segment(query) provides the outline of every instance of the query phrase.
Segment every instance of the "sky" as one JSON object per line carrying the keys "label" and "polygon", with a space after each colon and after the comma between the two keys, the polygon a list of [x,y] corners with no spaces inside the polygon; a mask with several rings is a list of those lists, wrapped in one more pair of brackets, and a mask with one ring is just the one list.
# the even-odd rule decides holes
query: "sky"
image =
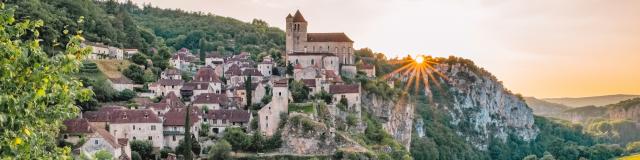
{"label": "sky", "polygon": [[577,97],[613,94],[640,94],[640,0],[537,0],[533,1],[507,0],[325,0],[132,0],[138,4],[148,3],[161,8],[179,8],[183,10],[204,12],[237,19],[248,22],[255,18],[264,20],[272,26],[284,28],[286,15],[299,9],[309,23],[308,32],[344,32],[355,41],[355,48],[367,47],[390,57],[412,55],[448,56],[453,55],[470,59],[493,74],[504,83],[505,87],[517,93],[540,98],[563,97]]}

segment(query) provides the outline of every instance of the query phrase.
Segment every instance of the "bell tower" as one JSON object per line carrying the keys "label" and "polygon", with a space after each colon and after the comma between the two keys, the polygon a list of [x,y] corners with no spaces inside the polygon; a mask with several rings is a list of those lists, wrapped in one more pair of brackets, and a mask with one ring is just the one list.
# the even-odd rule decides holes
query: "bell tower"
{"label": "bell tower", "polygon": [[303,52],[304,50],[303,46],[305,42],[306,44],[307,38],[307,27],[308,23],[307,22],[302,15],[298,9],[292,17],[290,13],[286,18],[286,50],[287,54],[289,54],[295,52]]}

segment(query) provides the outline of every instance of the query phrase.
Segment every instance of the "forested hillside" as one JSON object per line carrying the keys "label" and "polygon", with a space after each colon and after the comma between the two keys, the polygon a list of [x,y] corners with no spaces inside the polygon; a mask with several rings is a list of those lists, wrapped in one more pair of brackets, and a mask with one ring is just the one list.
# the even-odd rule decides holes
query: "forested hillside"
{"label": "forested hillside", "polygon": [[197,53],[202,53],[212,51],[218,51],[228,54],[244,51],[250,52],[254,58],[261,53],[278,55],[284,47],[284,32],[278,28],[270,27],[264,21],[255,19],[251,24],[231,18],[197,12],[190,12],[179,10],[162,9],[150,6],[139,7],[130,2],[118,3],[114,0],[101,1],[85,0],[57,0],[53,1],[33,0],[7,0],[8,6],[17,6],[16,17],[20,19],[39,19],[44,21],[45,26],[39,29],[45,50],[50,54],[55,53],[50,51],[61,50],[61,44],[65,44],[67,40],[63,32],[74,33],[79,30],[83,31],[82,35],[87,41],[99,42],[118,47],[140,49],[143,53],[150,52],[150,48],[162,49],[166,46],[174,50],[185,48],[193,50]]}

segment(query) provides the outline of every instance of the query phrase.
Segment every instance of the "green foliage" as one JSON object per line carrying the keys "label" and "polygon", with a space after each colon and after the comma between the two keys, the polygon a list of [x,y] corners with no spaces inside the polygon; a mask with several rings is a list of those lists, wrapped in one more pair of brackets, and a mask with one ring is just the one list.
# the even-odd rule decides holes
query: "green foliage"
{"label": "green foliage", "polygon": [[640,134],[637,133],[640,132],[640,128],[635,124],[637,123],[629,120],[596,120],[586,124],[584,131],[598,138],[599,140],[614,143],[620,144],[624,145],[628,143],[640,140]]}
{"label": "green foliage", "polygon": [[291,81],[289,84],[289,89],[293,98],[293,101],[296,103],[300,103],[304,102],[308,99],[310,90],[308,87],[304,86],[304,83],[300,82],[302,81],[289,80]]}
{"label": "green foliage", "polygon": [[145,81],[144,77],[145,73],[143,69],[139,66],[134,64],[130,64],[125,70],[123,70],[122,74],[133,81],[138,84],[143,84]]}
{"label": "green foliage", "polygon": [[[75,104],[76,100],[85,101],[89,99],[91,91],[83,87],[79,80],[71,76],[79,72],[81,61],[90,51],[79,47],[82,38],[78,35],[63,35],[68,38],[68,44],[61,46],[61,51],[48,55],[41,47],[39,38],[60,38],[58,37],[40,37],[40,31],[44,23],[40,20],[32,21],[24,19],[17,22],[14,17],[15,9],[11,7],[5,8],[4,4],[0,2],[0,43],[0,79],[0,136],[0,159],[66,159],[71,151],[69,147],[61,148],[56,147],[56,138],[63,120],[75,117],[79,111]],[[63,30],[49,29],[56,32]]]}
{"label": "green foliage", "polygon": [[153,150],[151,142],[146,140],[132,140],[134,141],[130,141],[131,151],[134,152],[134,151],[138,153],[142,159],[151,159],[155,157],[152,154],[152,150]]}
{"label": "green foliage", "polygon": [[249,107],[253,104],[252,101],[252,91],[253,93],[252,86],[252,76],[247,75],[244,83],[245,91],[246,91],[245,96],[247,104],[246,103],[246,108],[251,108]]}
{"label": "green foliage", "polygon": [[293,72],[294,68],[293,64],[290,62],[288,62],[286,66],[286,74],[290,76],[293,76]]}
{"label": "green foliage", "polygon": [[97,152],[96,152],[93,157],[97,160],[111,160],[113,159],[113,155],[109,152],[105,150],[101,150]]}
{"label": "green foliage", "polygon": [[146,5],[141,8],[134,7],[130,11],[132,17],[143,27],[148,28],[159,37],[166,39],[166,43],[175,49],[187,48],[201,52],[220,51],[221,54],[226,55],[228,50],[235,53],[243,51],[250,52],[252,56],[264,52],[268,52],[272,49],[281,50],[284,48],[284,43],[285,35],[283,31],[274,27],[270,27],[265,23],[251,24],[239,21],[231,18],[201,13],[203,12],[188,12],[181,10],[176,10],[162,9]]}
{"label": "green foliage", "polygon": [[120,92],[119,92],[118,96],[118,100],[122,101],[126,101],[130,100],[136,96],[136,92],[129,89],[126,89],[124,90]]}
{"label": "green foliage", "polygon": [[172,148],[167,147],[165,147],[161,149],[160,152],[160,158],[167,158],[169,153],[174,153],[176,152],[171,149]]}
{"label": "green foliage", "polygon": [[634,141],[636,142],[629,143],[627,144],[625,149],[627,153],[636,153],[640,152],[640,141]]}
{"label": "green foliage", "polygon": [[225,131],[223,138],[225,140],[231,144],[233,150],[238,151],[242,150],[246,150],[250,147],[251,143],[251,138],[240,128],[235,127],[233,128],[227,128]]}
{"label": "green foliage", "polygon": [[131,151],[131,159],[134,160],[142,160],[142,158],[140,154],[136,151]]}
{"label": "green foliage", "polygon": [[333,95],[329,93],[324,90],[321,90],[321,91],[313,96],[314,99],[318,99],[322,100],[327,104],[331,104],[333,100]]}
{"label": "green foliage", "polygon": [[314,103],[289,103],[288,107],[288,111],[289,113],[294,112],[298,112],[312,114],[315,112],[315,108]]}
{"label": "green foliage", "polygon": [[230,143],[225,140],[220,140],[209,150],[208,154],[209,160],[223,160],[230,159],[230,154],[232,147]]}
{"label": "green foliage", "polygon": [[261,99],[261,103],[266,105],[267,104],[271,102],[273,94],[272,92],[272,88],[270,86],[266,86],[265,89],[265,96]]}
{"label": "green foliage", "polygon": [[354,114],[350,114],[346,117],[346,121],[347,125],[352,126],[356,126],[358,122],[358,117]]}
{"label": "green foliage", "polygon": [[193,141],[192,139],[191,143],[185,143],[185,139],[181,140],[180,139],[178,146],[176,146],[175,153],[178,155],[182,155],[186,157],[184,158],[188,157],[185,155],[188,153],[192,155],[193,155],[194,152],[196,155],[201,152],[201,146],[197,141]]}
{"label": "green foliage", "polygon": [[137,53],[139,54],[135,54],[131,56],[131,61],[136,64],[144,66],[148,66],[147,62],[146,58],[147,59],[143,54]]}

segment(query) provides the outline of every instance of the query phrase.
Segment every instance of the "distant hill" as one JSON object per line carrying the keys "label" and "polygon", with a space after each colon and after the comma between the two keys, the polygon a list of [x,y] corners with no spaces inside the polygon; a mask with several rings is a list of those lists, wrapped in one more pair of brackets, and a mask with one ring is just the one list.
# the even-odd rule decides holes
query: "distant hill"
{"label": "distant hill", "polygon": [[612,95],[596,96],[590,97],[568,98],[548,98],[542,99],[542,100],[554,103],[562,104],[571,107],[580,107],[592,105],[597,106],[604,106],[617,103],[621,101],[630,99],[640,97],[640,95],[631,95],[617,94],[616,95]]}
{"label": "distant hill", "polygon": [[526,97],[524,98],[527,104],[533,111],[535,115],[544,116],[552,116],[552,115],[560,113],[566,110],[571,109],[571,107],[562,104],[554,103],[535,98],[536,97]]}

